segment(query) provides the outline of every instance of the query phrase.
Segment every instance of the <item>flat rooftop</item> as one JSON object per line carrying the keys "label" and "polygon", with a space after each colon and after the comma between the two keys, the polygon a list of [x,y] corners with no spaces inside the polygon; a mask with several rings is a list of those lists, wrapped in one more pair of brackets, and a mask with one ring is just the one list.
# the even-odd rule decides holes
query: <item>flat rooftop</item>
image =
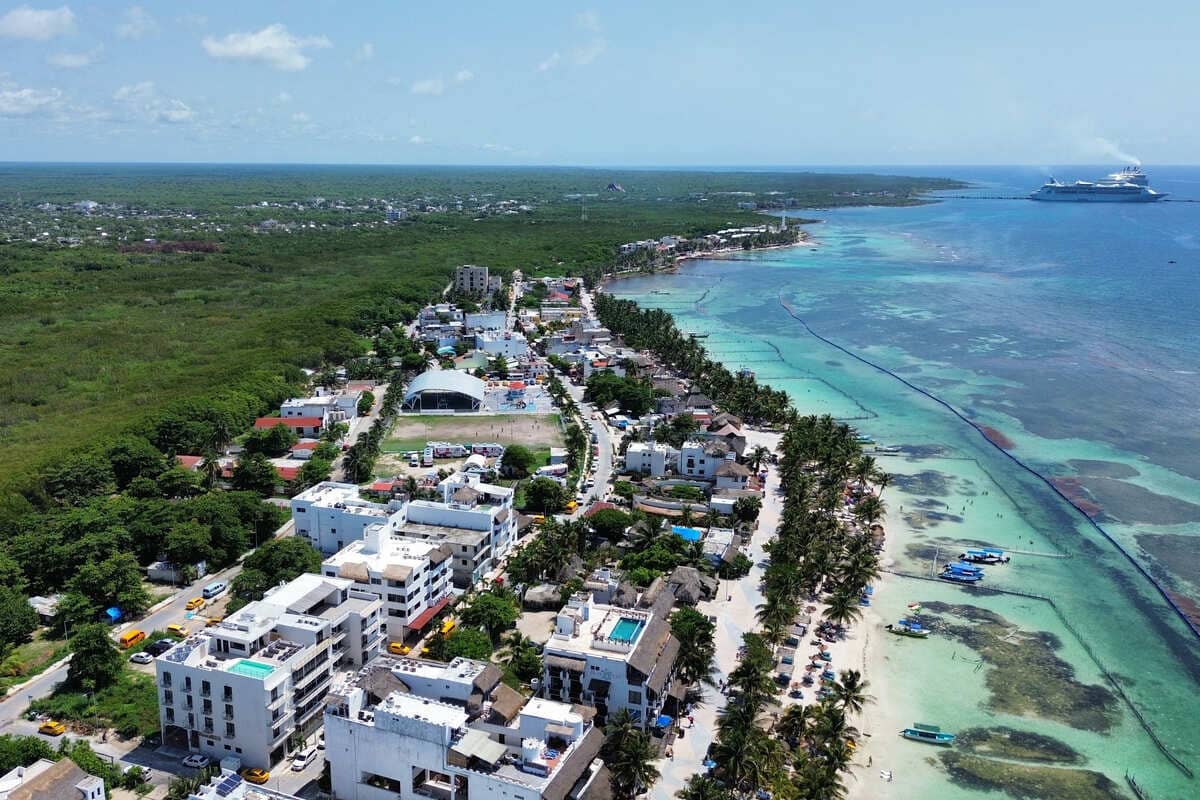
{"label": "flat rooftop", "polygon": [[394,692],[376,706],[376,714],[384,713],[405,718],[414,719],[454,730],[466,726],[468,719],[466,711],[462,708],[411,694]]}

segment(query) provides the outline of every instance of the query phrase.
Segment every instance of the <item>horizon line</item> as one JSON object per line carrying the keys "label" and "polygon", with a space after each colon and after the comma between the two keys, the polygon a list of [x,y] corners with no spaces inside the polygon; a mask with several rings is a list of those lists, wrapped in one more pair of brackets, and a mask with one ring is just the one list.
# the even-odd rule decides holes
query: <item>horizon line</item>
{"label": "horizon line", "polygon": [[[884,163],[741,164],[731,163],[691,164],[618,164],[524,163],[503,164],[487,163],[448,163],[300,161],[160,161],[0,160],[0,166],[235,166],[290,167],[376,167],[409,168],[542,169],[617,170],[641,171],[660,170],[669,171],[692,170],[745,170],[756,171],[818,169],[934,168],[939,169],[972,168],[1017,168],[1044,169],[1048,167],[1097,167],[1108,168],[1121,161],[1103,162],[1007,163],[995,162],[967,163],[928,163],[906,162]],[[1200,163],[1162,163],[1156,167],[1197,167]],[[1125,166],[1146,166],[1142,162]]]}

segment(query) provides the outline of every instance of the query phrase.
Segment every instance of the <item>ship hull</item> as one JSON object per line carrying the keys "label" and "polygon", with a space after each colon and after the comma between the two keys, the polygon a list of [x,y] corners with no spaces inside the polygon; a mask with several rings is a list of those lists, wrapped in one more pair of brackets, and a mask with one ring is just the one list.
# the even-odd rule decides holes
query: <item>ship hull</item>
{"label": "ship hull", "polygon": [[1150,203],[1159,201],[1165,198],[1166,194],[1108,195],[1103,194],[1085,195],[1043,194],[1038,191],[1030,195],[1031,200],[1046,202],[1104,203]]}

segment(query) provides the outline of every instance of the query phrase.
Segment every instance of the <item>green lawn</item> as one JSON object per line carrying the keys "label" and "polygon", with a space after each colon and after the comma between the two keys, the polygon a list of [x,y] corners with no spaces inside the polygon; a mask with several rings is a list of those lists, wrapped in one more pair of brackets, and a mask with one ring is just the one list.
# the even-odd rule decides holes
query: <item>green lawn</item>
{"label": "green lawn", "polygon": [[60,721],[77,723],[86,728],[112,728],[121,736],[128,737],[149,735],[159,730],[158,702],[154,676],[125,669],[117,683],[91,696],[79,692],[61,691],[34,702],[30,708]]}
{"label": "green lawn", "polygon": [[0,663],[0,694],[40,673],[49,666],[65,656],[68,651],[65,641],[55,638],[46,630],[40,630],[33,640],[18,646]]}

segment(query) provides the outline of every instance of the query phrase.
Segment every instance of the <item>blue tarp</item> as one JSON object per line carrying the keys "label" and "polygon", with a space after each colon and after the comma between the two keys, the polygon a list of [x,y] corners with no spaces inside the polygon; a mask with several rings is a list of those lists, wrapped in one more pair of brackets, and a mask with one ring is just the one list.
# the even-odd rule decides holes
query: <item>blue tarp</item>
{"label": "blue tarp", "polygon": [[669,727],[673,723],[673,718],[665,714],[657,717],[654,727],[663,728]]}
{"label": "blue tarp", "polygon": [[105,612],[110,622],[115,623],[122,619],[123,615],[120,609],[116,607],[109,607]]}

